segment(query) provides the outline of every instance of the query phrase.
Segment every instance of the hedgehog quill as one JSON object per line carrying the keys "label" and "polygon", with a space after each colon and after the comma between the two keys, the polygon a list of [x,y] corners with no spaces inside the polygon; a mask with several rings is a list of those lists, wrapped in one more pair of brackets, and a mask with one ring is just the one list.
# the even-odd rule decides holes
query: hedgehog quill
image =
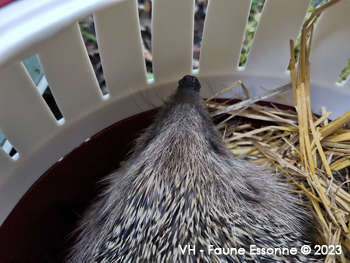
{"label": "hedgehog quill", "polygon": [[[69,256],[69,263],[82,262],[100,263],[109,262],[175,262],[324,262],[312,254],[304,255],[299,250],[304,245],[311,245],[306,226],[309,219],[309,211],[296,203],[288,185],[279,180],[278,176],[248,162],[235,158],[222,142],[220,134],[216,129],[200,96],[200,84],[197,78],[192,76],[186,76],[180,80],[177,91],[168,99],[156,120],[138,140],[132,155],[124,166],[106,178],[108,185],[100,197],[85,215],[78,228],[79,236]],[[251,250],[252,245],[257,252],[269,248],[296,249],[299,253],[253,253]],[[215,248],[235,248],[237,253],[215,253]]]}

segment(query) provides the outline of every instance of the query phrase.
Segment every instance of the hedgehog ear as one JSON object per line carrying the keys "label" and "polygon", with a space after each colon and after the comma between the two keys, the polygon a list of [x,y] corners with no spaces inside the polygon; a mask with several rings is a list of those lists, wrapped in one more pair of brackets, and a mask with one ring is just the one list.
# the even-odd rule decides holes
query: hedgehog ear
{"label": "hedgehog ear", "polygon": [[215,153],[218,153],[219,149],[215,142],[212,142],[214,141],[210,139],[208,140],[210,145],[212,149]]}

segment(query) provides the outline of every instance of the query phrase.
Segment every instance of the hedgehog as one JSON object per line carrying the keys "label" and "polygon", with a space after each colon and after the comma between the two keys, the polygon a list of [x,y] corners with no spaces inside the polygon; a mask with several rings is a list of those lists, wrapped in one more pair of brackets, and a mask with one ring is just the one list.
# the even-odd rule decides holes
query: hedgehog
{"label": "hedgehog", "polygon": [[[166,102],[155,121],[136,142],[133,152],[125,164],[115,172],[105,178],[106,185],[104,191],[83,217],[77,228],[77,239],[68,256],[68,263],[85,262],[93,263],[116,262],[155,262],[159,263],[194,262],[324,262],[312,254],[304,255],[299,250],[304,245],[311,245],[307,226],[312,214],[291,193],[289,185],[277,174],[233,156],[223,142],[211,119],[199,92],[201,85],[196,77],[188,75],[182,78],[177,89]],[[282,248],[285,253],[255,253],[268,248]],[[288,253],[288,249],[296,248],[298,253]],[[235,249],[240,251],[245,253],[235,253]]]}

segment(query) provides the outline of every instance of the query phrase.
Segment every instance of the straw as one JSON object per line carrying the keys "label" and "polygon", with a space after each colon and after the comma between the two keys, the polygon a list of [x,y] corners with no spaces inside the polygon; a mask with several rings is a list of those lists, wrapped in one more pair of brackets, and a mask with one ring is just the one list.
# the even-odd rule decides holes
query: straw
{"label": "straw", "polygon": [[[340,0],[332,0],[313,12],[302,28],[299,63],[296,64],[294,53],[294,43],[290,39],[290,52],[291,58],[289,66],[290,70],[291,83],[273,90],[268,90],[264,93],[252,99],[242,81],[237,81],[221,92],[206,101],[212,116],[224,114],[229,115],[218,125],[218,129],[222,131],[224,140],[231,152],[239,158],[243,158],[259,165],[263,165],[282,172],[294,186],[297,193],[302,191],[310,201],[314,214],[316,225],[323,243],[329,245],[342,245],[343,255],[327,256],[324,262],[350,262],[350,235],[349,231],[350,199],[349,187],[350,151],[350,125],[346,125],[350,120],[350,110],[331,122],[327,122],[331,114],[324,106],[321,110],[322,116],[316,117],[312,111],[310,89],[310,55],[315,24],[322,12]],[[238,84],[245,93],[245,97],[238,103],[230,105],[210,101]],[[279,109],[272,105],[268,107],[259,106],[257,102],[273,96],[295,108],[296,113]],[[252,119],[267,121],[274,123],[254,130],[250,123]],[[294,100],[292,102],[284,98],[282,93],[292,89]],[[232,116],[239,116],[244,118],[239,120]],[[307,34],[311,36],[307,42]]]}

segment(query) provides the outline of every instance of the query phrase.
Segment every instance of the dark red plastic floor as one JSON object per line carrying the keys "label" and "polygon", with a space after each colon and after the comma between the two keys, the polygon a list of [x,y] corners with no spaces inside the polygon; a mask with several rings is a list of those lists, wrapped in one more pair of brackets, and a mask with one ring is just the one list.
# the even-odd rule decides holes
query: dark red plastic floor
{"label": "dark red plastic floor", "polygon": [[[120,163],[125,157],[132,147],[132,143],[154,119],[157,110],[152,110],[124,120],[102,131],[74,150],[44,174],[21,199],[0,228],[0,263],[53,262],[63,262],[64,257],[74,238],[70,237],[70,233],[73,231],[80,216],[100,191],[98,182],[106,175],[118,168]],[[267,123],[256,121],[253,126],[258,127]],[[289,107],[279,106],[285,109]]]}

